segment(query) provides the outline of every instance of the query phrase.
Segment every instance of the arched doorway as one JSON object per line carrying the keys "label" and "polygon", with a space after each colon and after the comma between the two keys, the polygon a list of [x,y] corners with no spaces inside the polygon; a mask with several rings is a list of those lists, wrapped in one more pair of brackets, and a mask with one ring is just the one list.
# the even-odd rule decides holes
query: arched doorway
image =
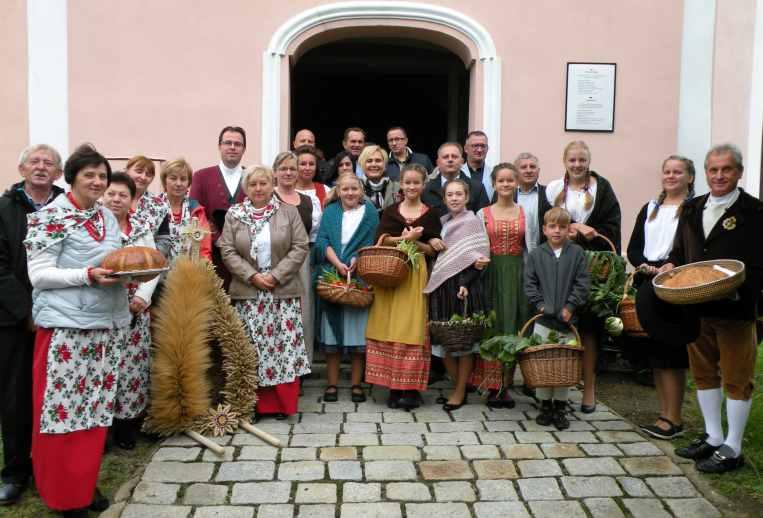
{"label": "arched doorway", "polygon": [[420,40],[378,37],[374,38],[354,38],[328,43],[311,49],[300,57],[291,70],[291,134],[301,128],[310,128],[316,134],[319,145],[328,157],[338,152],[344,128],[360,125],[366,132],[368,141],[387,147],[386,130],[392,126],[403,126],[407,131],[411,148],[434,157],[438,145],[447,140],[463,140],[468,130],[469,72],[461,59],[448,49]]}

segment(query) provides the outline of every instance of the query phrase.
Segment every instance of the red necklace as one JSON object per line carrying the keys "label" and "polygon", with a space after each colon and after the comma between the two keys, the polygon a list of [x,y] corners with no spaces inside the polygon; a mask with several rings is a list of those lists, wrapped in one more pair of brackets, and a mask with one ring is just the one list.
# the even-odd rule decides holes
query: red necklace
{"label": "red necklace", "polygon": [[[84,227],[88,233],[96,242],[100,242],[105,239],[106,229],[102,214],[101,214],[100,210],[96,210],[96,216],[101,227],[100,233],[98,232],[96,224],[92,218],[87,219],[84,223]],[[78,205],[71,192],[67,192],[67,199],[73,204],[76,209],[81,210],[83,209]]]}

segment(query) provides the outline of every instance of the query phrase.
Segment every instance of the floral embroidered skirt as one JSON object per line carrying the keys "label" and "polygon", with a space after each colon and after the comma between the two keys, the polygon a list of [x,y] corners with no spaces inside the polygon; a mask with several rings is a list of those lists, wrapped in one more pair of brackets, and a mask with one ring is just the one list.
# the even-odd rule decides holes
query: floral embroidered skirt
{"label": "floral embroidered skirt", "polygon": [[145,410],[148,400],[150,384],[150,350],[151,346],[150,321],[150,312],[146,310],[134,317],[133,322],[128,331],[119,364],[118,386],[117,391],[114,417],[118,419],[132,419],[138,417]]}

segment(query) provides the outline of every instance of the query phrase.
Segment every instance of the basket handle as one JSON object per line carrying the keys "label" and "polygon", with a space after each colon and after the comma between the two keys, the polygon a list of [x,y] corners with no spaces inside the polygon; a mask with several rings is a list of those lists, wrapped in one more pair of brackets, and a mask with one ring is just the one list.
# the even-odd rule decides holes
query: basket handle
{"label": "basket handle", "polygon": [[351,288],[351,273],[348,268],[347,275],[347,280],[346,284],[344,288],[345,293],[349,292],[349,291]]}
{"label": "basket handle", "polygon": [[640,272],[638,271],[640,270],[636,269],[628,275],[624,283],[624,286],[622,300],[626,300],[628,292],[632,285],[635,275]]}
{"label": "basket handle", "polygon": [[[540,318],[544,316],[544,313],[539,313],[528,320],[522,327],[518,334],[521,338],[525,333],[530,325]],[[583,348],[582,340],[576,327],[572,323],[567,323],[573,332],[577,341],[579,347]]]}
{"label": "basket handle", "polygon": [[384,233],[380,235],[375,246],[383,246],[384,239],[390,236],[389,235],[388,233]]}
{"label": "basket handle", "polygon": [[596,232],[594,236],[602,239],[610,246],[611,250],[611,252],[616,253],[618,253],[614,244],[610,239],[603,235],[598,232]]}

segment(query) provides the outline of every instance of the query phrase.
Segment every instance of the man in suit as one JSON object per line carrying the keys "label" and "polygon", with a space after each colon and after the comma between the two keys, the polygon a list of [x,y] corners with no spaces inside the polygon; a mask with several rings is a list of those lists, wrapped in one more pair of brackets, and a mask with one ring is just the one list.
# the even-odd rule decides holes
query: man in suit
{"label": "man in suit", "polygon": [[0,417],[4,458],[0,488],[0,505],[14,504],[20,498],[32,474],[32,466],[30,456],[32,432],[32,377],[33,349],[35,333],[32,321],[32,288],[28,277],[26,252],[23,244],[27,230],[27,215],[44,207],[64,190],[52,184],[62,175],[61,157],[55,149],[47,145],[36,145],[28,148],[21,154],[18,167],[23,180],[11,186],[0,198]]}
{"label": "man in suit", "polygon": [[[721,473],[741,467],[744,461],[741,451],[744,432],[751,408],[757,349],[756,322],[763,270],[763,250],[758,241],[763,222],[763,203],[737,187],[743,172],[742,153],[732,144],[716,145],[707,153],[704,164],[709,193],[686,202],[680,215],[673,250],[662,271],[668,271],[677,265],[722,258],[739,260],[745,264],[745,281],[737,291],[725,299],[693,306],[700,319],[700,335],[688,348],[691,373],[697,387],[697,398],[705,423],[705,434],[686,447],[677,449],[676,455],[695,460],[697,469],[704,472]],[[721,419],[721,408],[725,389],[728,431],[724,439]]]}
{"label": "man in suit", "polygon": [[461,170],[469,177],[481,183],[484,187],[489,200],[493,199],[494,191],[490,175],[492,171],[492,167],[486,163],[486,159],[489,148],[488,139],[487,135],[481,130],[475,130],[468,133],[464,146],[464,152],[467,158],[462,165]]}
{"label": "man in suit", "polygon": [[387,177],[394,181],[399,181],[400,176],[400,172],[403,166],[409,163],[421,164],[427,170],[428,174],[432,172],[433,165],[430,159],[426,154],[414,152],[408,145],[408,139],[406,130],[399,126],[391,127],[387,132],[387,141],[389,148],[389,158],[386,166],[385,173]]}
{"label": "man in suit", "polygon": [[516,157],[514,164],[519,172],[519,178],[518,187],[515,191],[515,200],[523,209],[525,216],[525,239],[528,253],[545,240],[542,230],[545,212],[551,208],[546,196],[545,186],[540,184],[538,180],[540,169],[537,157],[528,152],[523,152]]}
{"label": "man in suit", "polygon": [[453,142],[446,142],[438,148],[436,161],[437,169],[437,174],[426,183],[422,197],[422,201],[428,206],[437,208],[443,215],[448,212],[442,196],[443,186],[448,180],[460,178],[470,184],[470,194],[467,208],[475,212],[489,204],[489,199],[482,184],[477,180],[469,178],[461,169],[463,162],[463,151],[460,144]]}

